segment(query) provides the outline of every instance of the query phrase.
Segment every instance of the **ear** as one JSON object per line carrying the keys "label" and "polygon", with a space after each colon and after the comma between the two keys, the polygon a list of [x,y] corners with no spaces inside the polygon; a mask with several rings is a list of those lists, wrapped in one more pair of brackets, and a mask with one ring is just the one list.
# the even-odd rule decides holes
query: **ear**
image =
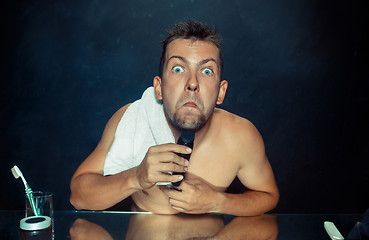
{"label": "ear", "polygon": [[158,76],[156,76],[153,80],[153,85],[156,97],[158,100],[162,100],[162,89],[161,87],[162,83],[162,79]]}
{"label": "ear", "polygon": [[220,88],[218,96],[216,103],[218,105],[222,104],[224,100],[225,96],[228,86],[228,82],[226,80],[222,80],[220,84]]}

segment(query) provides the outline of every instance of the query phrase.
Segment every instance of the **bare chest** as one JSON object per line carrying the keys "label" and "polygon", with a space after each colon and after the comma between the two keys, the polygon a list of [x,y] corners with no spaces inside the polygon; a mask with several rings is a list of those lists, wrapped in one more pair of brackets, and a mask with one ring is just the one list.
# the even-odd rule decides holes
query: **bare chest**
{"label": "bare chest", "polygon": [[205,181],[211,185],[216,188],[227,188],[231,184],[233,180],[236,176],[239,168],[238,160],[233,155],[220,150],[208,148],[203,148],[198,150],[194,150],[191,156],[188,171],[185,178],[192,179],[200,179]]}

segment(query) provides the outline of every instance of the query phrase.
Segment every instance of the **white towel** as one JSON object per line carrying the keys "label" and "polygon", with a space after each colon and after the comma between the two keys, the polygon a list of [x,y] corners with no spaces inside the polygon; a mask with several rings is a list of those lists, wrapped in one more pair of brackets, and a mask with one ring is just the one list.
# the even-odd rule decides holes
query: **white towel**
{"label": "white towel", "polygon": [[151,146],[168,143],[174,143],[175,141],[174,137],[170,129],[165,117],[162,103],[156,99],[153,87],[149,87],[143,94],[141,98],[130,105],[124,114],[117,127],[115,134],[115,138],[105,160],[104,167],[104,175],[112,175],[121,172],[139,165],[145,157],[147,151]]}

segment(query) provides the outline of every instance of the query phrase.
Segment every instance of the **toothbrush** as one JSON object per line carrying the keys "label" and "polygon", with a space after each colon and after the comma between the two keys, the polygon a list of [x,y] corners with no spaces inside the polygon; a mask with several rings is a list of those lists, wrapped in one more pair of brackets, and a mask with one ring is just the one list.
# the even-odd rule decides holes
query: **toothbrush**
{"label": "toothbrush", "polygon": [[11,170],[12,173],[15,178],[18,179],[20,176],[23,182],[25,187],[25,191],[29,199],[32,210],[34,212],[35,216],[39,216],[40,215],[36,208],[35,203],[33,198],[33,194],[32,190],[29,186],[22,173],[19,168],[15,165]]}

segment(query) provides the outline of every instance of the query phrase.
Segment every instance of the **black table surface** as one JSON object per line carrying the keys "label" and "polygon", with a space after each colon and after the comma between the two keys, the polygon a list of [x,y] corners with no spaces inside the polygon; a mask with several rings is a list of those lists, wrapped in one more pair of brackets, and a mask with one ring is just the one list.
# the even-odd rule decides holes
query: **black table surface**
{"label": "black table surface", "polygon": [[[360,220],[361,215],[355,214],[267,214],[256,217],[236,217],[228,215],[213,214],[199,215],[160,215],[145,213],[121,212],[93,211],[54,211],[54,227],[55,239],[158,239],[162,240],[167,239],[258,239],[262,240],[271,239],[280,239],[284,240],[295,239],[310,239],[308,240],[330,239],[324,228],[324,221],[330,221],[335,223],[341,234],[345,237],[356,222]],[[10,211],[4,210],[0,212],[0,239],[19,239],[19,222],[24,216],[24,211]]]}

